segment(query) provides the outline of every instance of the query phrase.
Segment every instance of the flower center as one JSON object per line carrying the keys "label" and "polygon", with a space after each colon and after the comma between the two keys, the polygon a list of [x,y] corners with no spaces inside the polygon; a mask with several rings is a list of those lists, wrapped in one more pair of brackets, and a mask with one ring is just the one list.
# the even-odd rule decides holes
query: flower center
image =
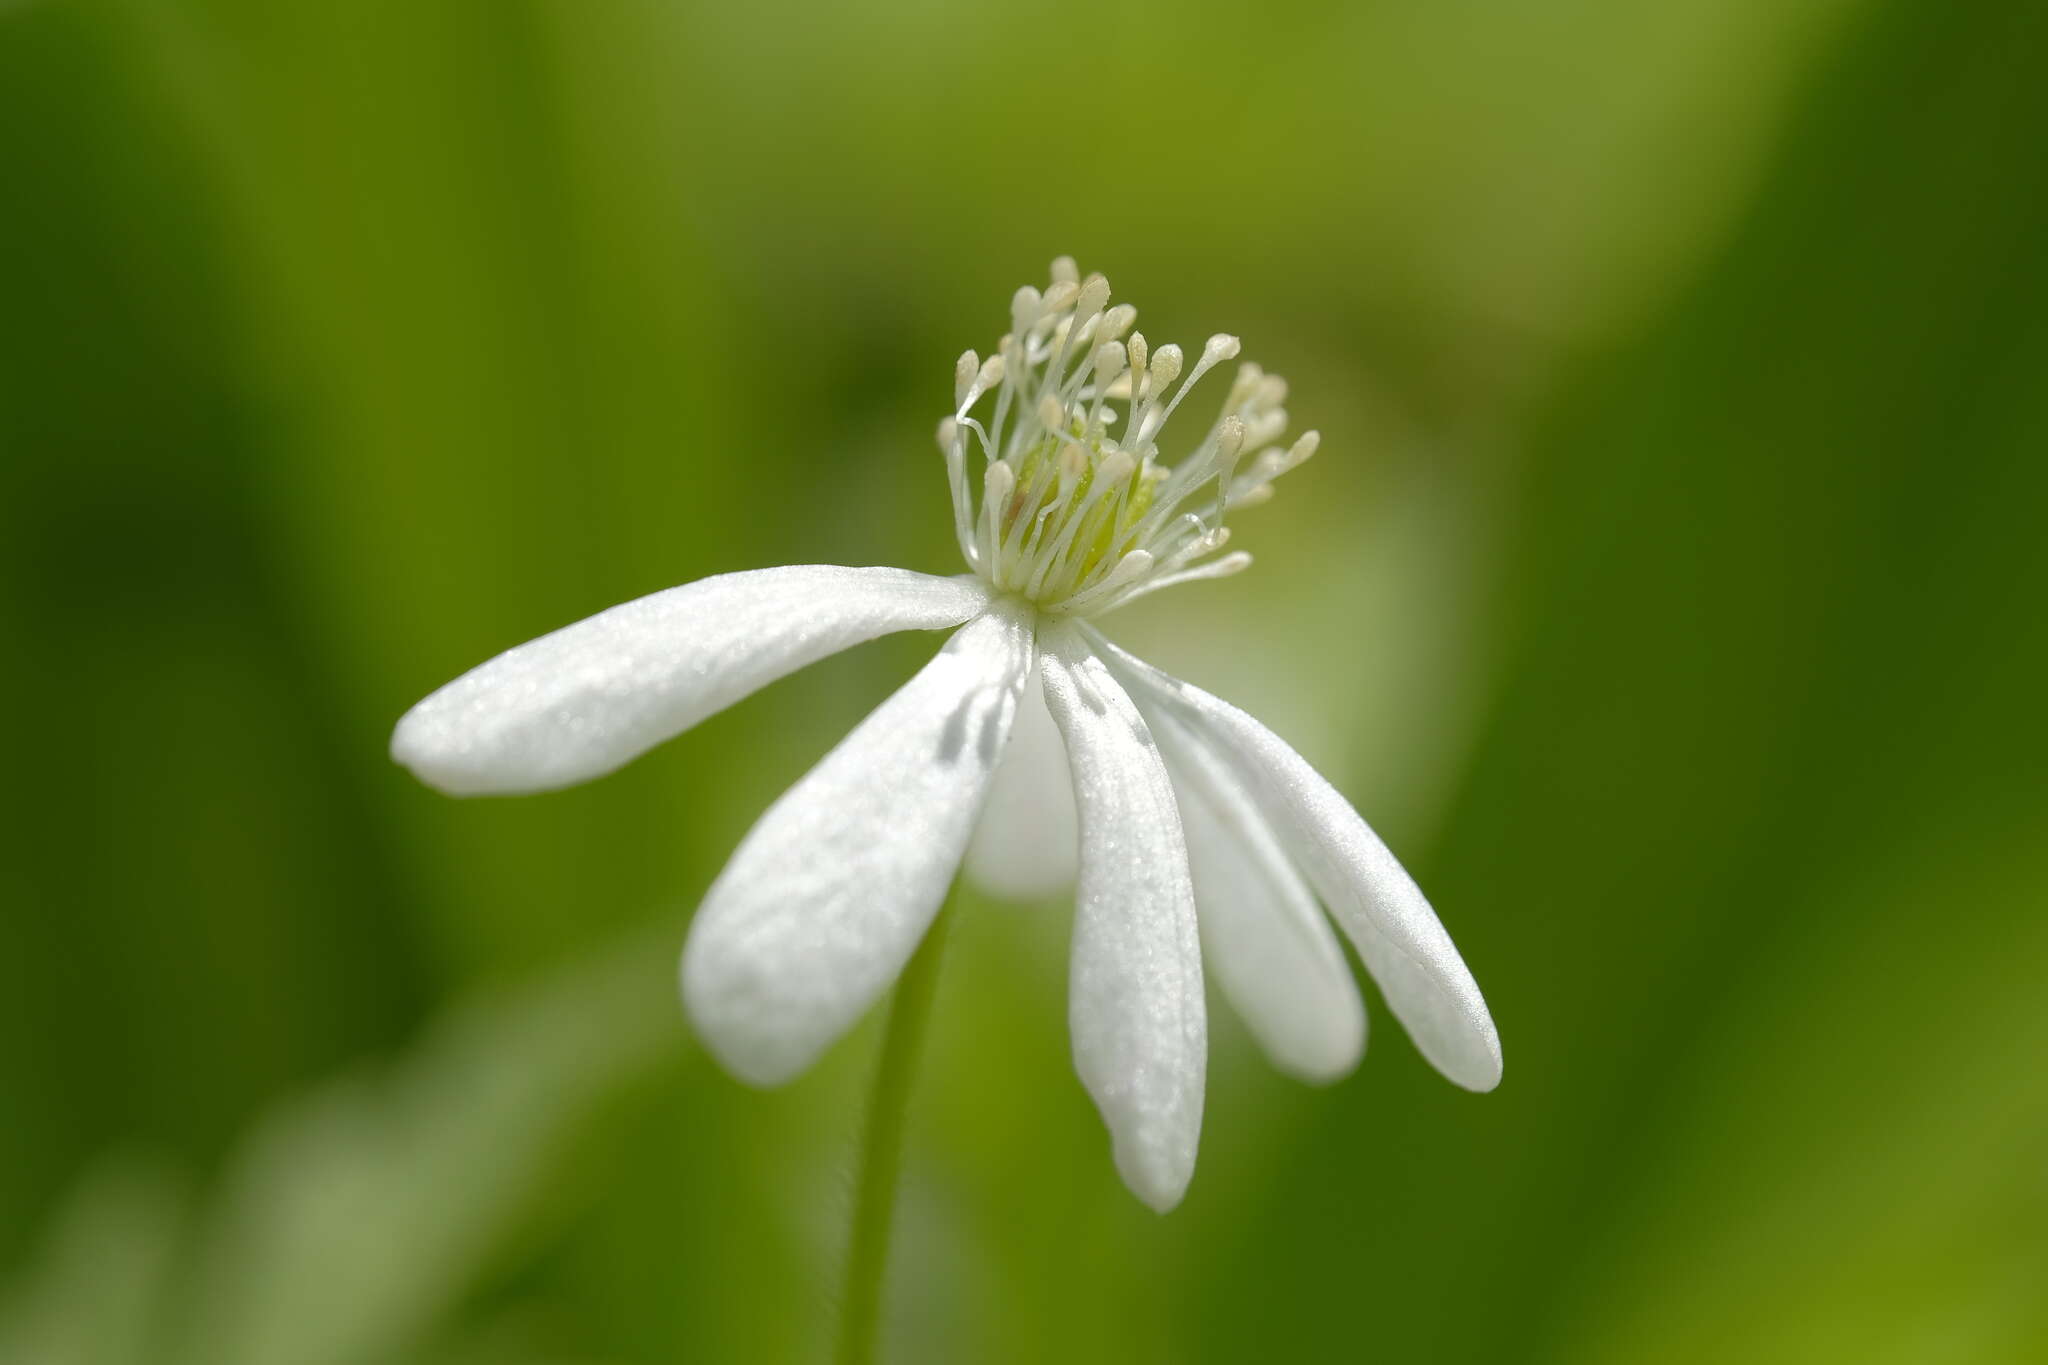
{"label": "flower center", "polygon": [[[999,590],[1020,594],[1051,615],[1100,615],[1160,587],[1237,572],[1251,562],[1244,552],[1216,556],[1228,539],[1225,513],[1270,498],[1272,481],[1314,454],[1318,434],[1309,431],[1288,448],[1270,444],[1286,430],[1285,381],[1242,364],[1223,406],[1193,450],[1172,467],[1159,462],[1157,437],[1189,391],[1211,368],[1239,353],[1235,336],[1213,335],[1186,377],[1179,346],[1149,347],[1129,305],[1108,306],[1109,285],[1099,273],[1081,281],[1070,257],[1059,259],[1047,290],[1024,287],[1012,298],[1012,328],[985,362],[969,350],[956,365],[956,411],[939,425],[939,443],[946,456],[962,553],[973,570]],[[968,469],[970,442],[983,457],[978,501]],[[992,401],[986,418],[972,415],[985,397]],[[1244,450],[1260,451],[1242,469]]]}

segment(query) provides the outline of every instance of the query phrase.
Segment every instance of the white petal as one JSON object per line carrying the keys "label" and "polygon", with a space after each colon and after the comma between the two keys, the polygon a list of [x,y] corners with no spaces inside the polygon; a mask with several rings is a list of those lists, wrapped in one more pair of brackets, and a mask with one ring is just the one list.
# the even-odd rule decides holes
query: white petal
{"label": "white petal", "polygon": [[985,607],[988,590],[972,577],[942,578],[891,568],[793,566],[715,576],[625,603],[503,653],[434,692],[400,719],[390,747],[393,757],[431,786],[453,795],[522,793],[558,788],[603,775],[780,677],[833,653],[893,631],[955,627]]}
{"label": "white petal", "polygon": [[733,1073],[756,1084],[776,1084],[801,1070],[843,1033],[896,978],[940,906],[961,858],[1016,709],[1033,651],[1029,614],[1021,607],[999,601],[955,635],[922,671],[873,713],[761,817],[712,886],[692,924],[680,971],[685,1004],[704,1043]]}
{"label": "white petal", "polygon": [[1034,671],[1026,689],[1010,739],[998,767],[981,818],[968,849],[964,871],[981,888],[998,897],[1024,901],[1044,899],[1068,890],[1076,876],[1078,831],[1073,789],[1062,739],[1046,707],[1041,684]]}
{"label": "white petal", "polygon": [[1070,1023],[1077,1069],[1111,1131],[1117,1168],[1132,1191],[1161,1213],[1178,1203],[1193,1172],[1201,1122],[1206,1054],[1206,1021],[1193,893],[1173,788],[1153,740],[1134,705],[1073,625],[1041,631],[1041,670],[1048,706],[1066,741],[1080,821],[1080,857],[1071,969]]}
{"label": "white petal", "polygon": [[1225,765],[1167,712],[1155,710],[1150,717],[1174,782],[1186,836],[1207,968],[1213,971],[1220,988],[1277,1067],[1304,1080],[1326,1083],[1354,1069],[1365,1046],[1366,1018],[1358,986],[1326,917],[1253,800]]}
{"label": "white petal", "polygon": [[1205,741],[1246,786],[1324,902],[1353,941],[1392,1009],[1430,1063],[1455,1083],[1478,1092],[1493,1089],[1501,1078],[1501,1049],[1486,1004],[1451,939],[1415,883],[1342,795],[1295,751],[1248,714],[1135,658],[1091,633],[1094,643],[1148,707],[1168,712]]}

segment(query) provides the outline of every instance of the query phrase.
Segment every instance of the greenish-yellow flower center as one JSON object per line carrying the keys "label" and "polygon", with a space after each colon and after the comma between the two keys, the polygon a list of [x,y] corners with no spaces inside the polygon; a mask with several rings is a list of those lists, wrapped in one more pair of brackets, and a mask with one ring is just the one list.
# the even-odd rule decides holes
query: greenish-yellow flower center
{"label": "greenish-yellow flower center", "polygon": [[[1159,463],[1156,438],[1188,392],[1211,367],[1238,354],[1236,337],[1212,336],[1184,379],[1180,347],[1149,348],[1129,305],[1107,306],[1109,287],[1099,274],[1081,281],[1070,259],[1059,260],[1047,290],[1020,289],[1012,302],[1013,329],[986,361],[968,351],[956,367],[956,411],[940,425],[940,443],[948,461],[961,548],[971,567],[994,587],[1023,596],[1051,615],[1097,615],[1170,583],[1231,573],[1250,562],[1242,552],[1211,558],[1226,542],[1225,512],[1270,497],[1272,480],[1312,455],[1317,436],[1309,432],[1288,448],[1267,445],[1285,430],[1285,383],[1249,364],[1240,367],[1225,404],[1193,451],[1172,467]],[[978,500],[967,468],[973,447],[983,456]],[[985,396],[993,399],[986,419],[973,415]],[[1248,448],[1260,451],[1241,472],[1240,457]]]}

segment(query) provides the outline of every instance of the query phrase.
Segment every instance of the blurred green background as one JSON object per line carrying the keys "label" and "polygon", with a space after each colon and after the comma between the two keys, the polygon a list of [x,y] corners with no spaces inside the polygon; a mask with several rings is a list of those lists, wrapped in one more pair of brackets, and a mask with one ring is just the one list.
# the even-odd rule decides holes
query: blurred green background
{"label": "blurred green background", "polygon": [[1509,1064],[1497,1094],[1469,1097],[1432,1075],[1382,1011],[1360,1073],[1320,1092],[1275,1077],[1217,1009],[1204,1152],[1186,1205],[1160,1220],[1122,1191],[1066,1053],[1063,908],[970,903],[956,924],[915,1109],[888,1328],[892,1358],[929,1361],[2015,1362],[2048,1360],[2048,631],[2048,6],[1804,0],[961,6],[577,0],[3,0],[0,7],[0,588],[13,809],[0,836],[0,1360],[9,1365],[589,1365],[819,1359],[828,1340],[874,1021],[783,1092],[728,1081],[690,1041],[672,997],[673,960],[694,902],[752,819],[935,644],[899,636],[807,670],[598,785],[531,800],[451,803],[417,786],[383,752],[403,708],[486,655],[617,601],[713,572],[797,561],[956,569],[934,425],[960,348],[990,349],[1012,290],[1063,251],[1106,273],[1155,340],[1240,332],[1325,453],[1237,526],[1251,574],[1155,597],[1113,624],[1133,648],[1259,713],[1339,780],[1428,888],[1493,1004]]}

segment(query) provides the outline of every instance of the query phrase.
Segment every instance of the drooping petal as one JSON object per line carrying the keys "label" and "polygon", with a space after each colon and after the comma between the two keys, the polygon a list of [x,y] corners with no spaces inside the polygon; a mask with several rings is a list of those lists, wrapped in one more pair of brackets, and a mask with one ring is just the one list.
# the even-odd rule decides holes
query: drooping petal
{"label": "drooping petal", "polygon": [[1036,900],[1060,894],[1072,886],[1076,875],[1078,830],[1073,791],[1063,740],[1047,709],[1040,681],[1034,671],[1023,696],[1009,742],[1000,761],[981,818],[969,847],[963,871],[973,882],[995,896],[1015,900]]}
{"label": "drooping petal", "polygon": [[1034,650],[1028,612],[1000,600],[959,632],[921,672],[868,717],[761,817],[707,893],[690,930],[680,972],[684,1002],[702,1040],[730,1071],[755,1084],[777,1084],[803,1069],[850,1026],[896,978],[940,906],[964,850],[1010,727]]}
{"label": "drooping petal", "polygon": [[791,566],[716,576],[636,599],[507,651],[434,692],[402,717],[392,737],[391,755],[429,785],[452,795],[511,794],[555,789],[603,775],[767,684],[818,659],[889,632],[957,626],[984,608],[989,591],[972,577],[944,578],[883,567]]}
{"label": "drooping petal", "polygon": [[1146,664],[1090,632],[1092,641],[1147,707],[1170,713],[1210,747],[1243,783],[1333,915],[1352,939],[1391,1007],[1428,1061],[1453,1082],[1478,1092],[1495,1088],[1501,1076],[1501,1047],[1486,1004],[1444,927],[1413,880],[1342,795],[1300,755],[1247,713]]}
{"label": "drooping petal", "polygon": [[1193,891],[1173,788],[1154,741],[1132,702],[1073,625],[1060,625],[1040,631],[1041,671],[1048,707],[1066,742],[1082,833],[1071,968],[1070,1023],[1077,1069],[1111,1131],[1117,1168],[1132,1191],[1160,1213],[1177,1205],[1192,1174],[1200,1132],[1206,1055],[1206,1019]]}
{"label": "drooping petal", "polygon": [[1366,1017],[1358,986],[1324,913],[1242,783],[1170,713],[1156,709],[1147,717],[1167,759],[1185,830],[1207,967],[1276,1067],[1299,1078],[1318,1083],[1336,1079],[1354,1069],[1365,1045]]}

